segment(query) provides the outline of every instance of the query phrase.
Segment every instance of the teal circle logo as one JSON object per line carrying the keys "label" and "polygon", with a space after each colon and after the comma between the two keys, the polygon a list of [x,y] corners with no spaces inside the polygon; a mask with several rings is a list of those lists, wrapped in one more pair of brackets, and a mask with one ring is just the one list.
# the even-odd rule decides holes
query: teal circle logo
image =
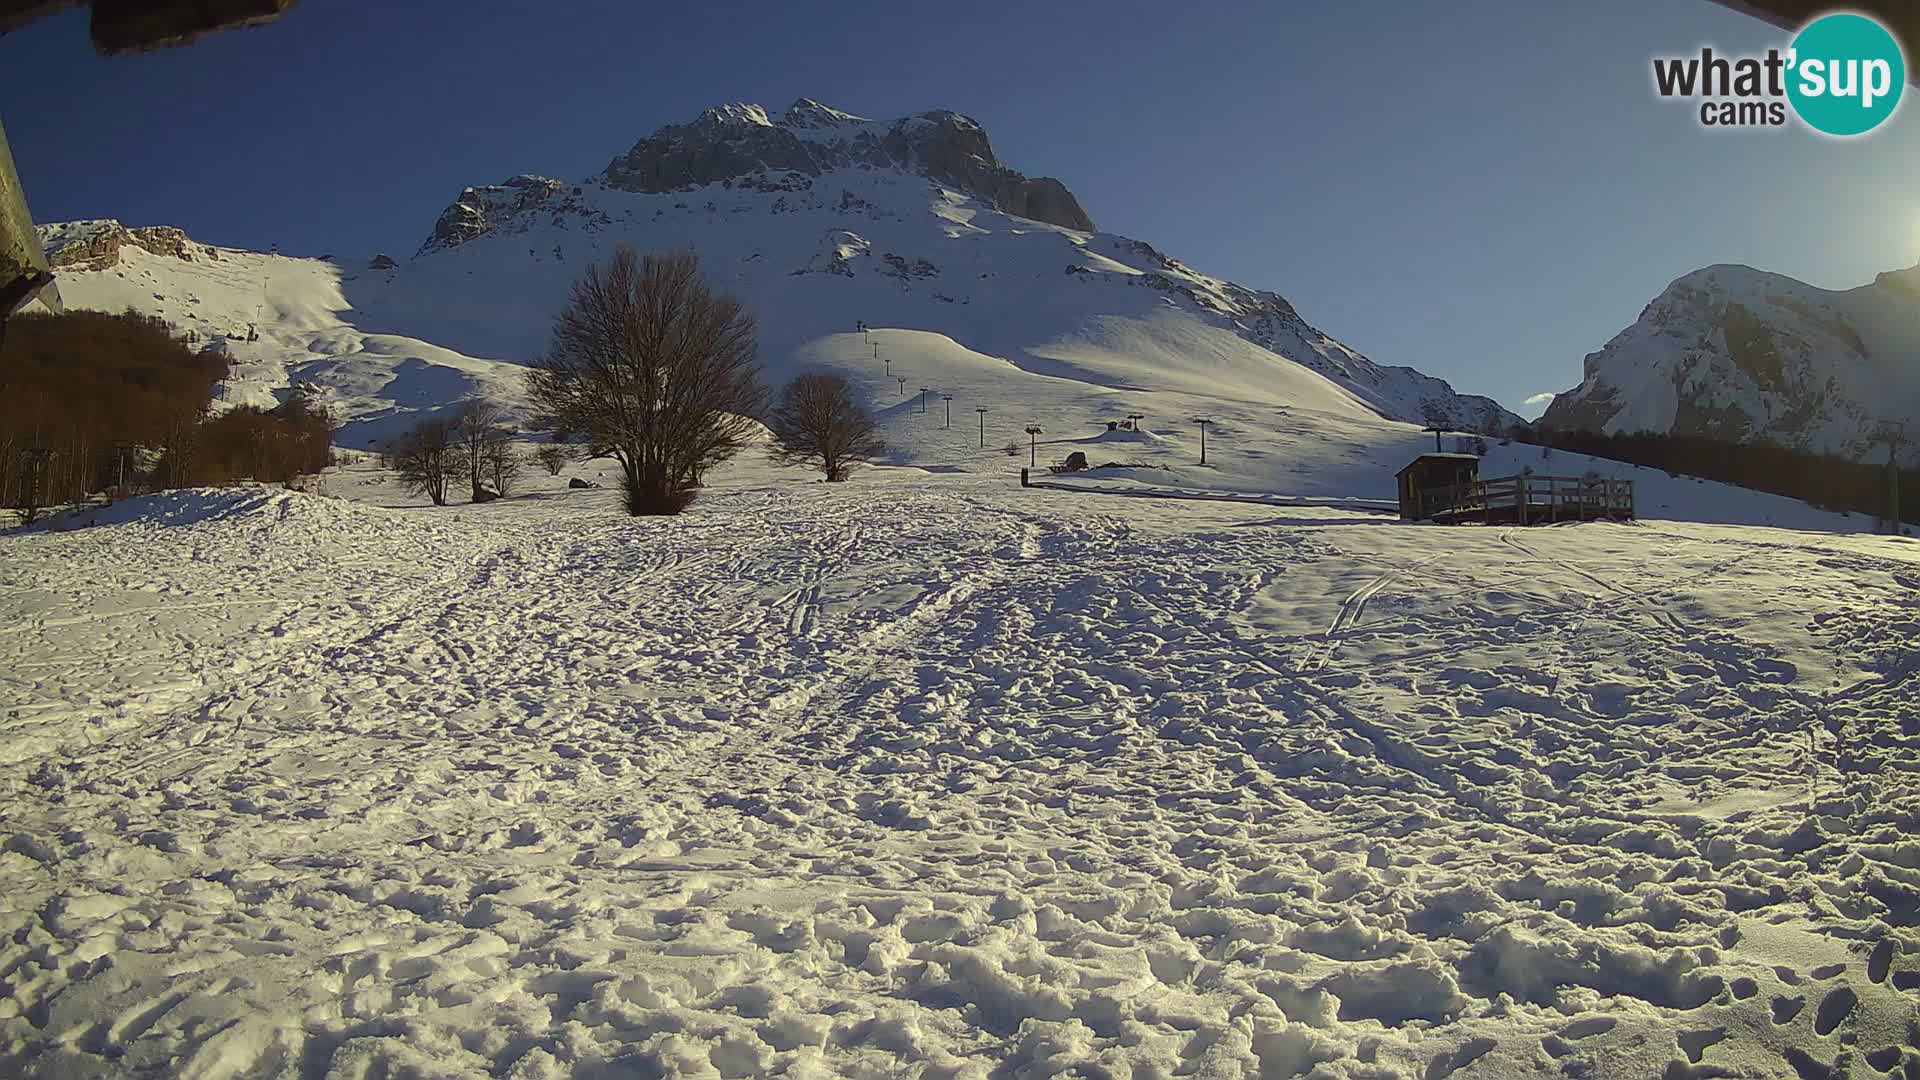
{"label": "teal circle logo", "polygon": [[1908,77],[1902,49],[1893,35],[1875,19],[1852,13],[1836,13],[1820,17],[1803,28],[1791,43],[1787,92],[1794,111],[1811,127],[1830,136],[1856,136],[1873,130],[1891,116],[1900,100]]}

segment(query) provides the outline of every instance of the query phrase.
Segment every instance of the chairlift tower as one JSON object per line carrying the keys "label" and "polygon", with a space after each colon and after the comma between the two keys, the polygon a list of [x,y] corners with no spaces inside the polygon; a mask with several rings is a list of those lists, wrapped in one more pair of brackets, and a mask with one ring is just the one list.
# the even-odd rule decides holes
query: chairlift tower
{"label": "chairlift tower", "polygon": [[1030,467],[1037,467],[1037,435],[1043,431],[1038,425],[1030,424],[1023,429],[1030,437]]}
{"label": "chairlift tower", "polygon": [[1902,535],[1903,524],[1899,486],[1900,470],[1898,458],[1899,449],[1904,440],[1905,421],[1884,422],[1878,434],[1879,439],[1888,445],[1888,462],[1889,505],[1888,520],[1889,532],[1894,535]]}
{"label": "chairlift tower", "polygon": [[1207,464],[1206,439],[1207,427],[1214,422],[1212,418],[1204,417],[1196,417],[1192,420],[1200,429],[1200,459],[1199,463],[1203,465]]}
{"label": "chairlift tower", "polygon": [[984,418],[989,410],[988,407],[981,406],[974,409],[980,416],[980,440],[979,444],[980,448],[984,449]]}
{"label": "chairlift tower", "polygon": [[931,388],[923,386],[919,389],[919,397],[918,404],[920,414],[925,415],[927,411],[926,404],[926,395],[931,392]]}
{"label": "chairlift tower", "polygon": [[942,399],[945,404],[945,420],[943,424],[943,428],[950,428],[951,424],[951,402],[954,396],[950,394],[942,394]]}

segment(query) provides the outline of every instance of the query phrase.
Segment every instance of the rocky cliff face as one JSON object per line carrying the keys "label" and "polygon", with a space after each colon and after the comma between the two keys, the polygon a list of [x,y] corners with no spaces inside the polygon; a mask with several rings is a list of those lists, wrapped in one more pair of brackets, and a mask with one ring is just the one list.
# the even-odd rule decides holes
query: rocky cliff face
{"label": "rocky cliff face", "polygon": [[559,180],[533,175],[522,175],[510,178],[498,185],[465,188],[452,204],[441,213],[430,236],[420,249],[422,253],[451,248],[492,232],[510,218],[553,202],[568,186]]}
{"label": "rocky cliff face", "polygon": [[665,126],[610,163],[602,176],[609,188],[646,193],[681,191],[713,183],[796,190],[828,171],[847,168],[892,169],[921,175],[987,201],[997,210],[1071,229],[1091,231],[1094,224],[1060,180],[1027,177],[997,161],[985,131],[972,119],[950,111],[935,111],[886,123],[875,122],[802,98],[776,120],[758,105],[732,104],[708,109],[691,123]]}
{"label": "rocky cliff face", "polygon": [[919,174],[990,203],[997,210],[1071,229],[1093,231],[1094,224],[1065,185],[1052,178],[1029,178],[999,162],[984,129],[973,119],[951,111],[934,111],[885,123],[873,122],[803,98],[776,119],[758,105],[734,104],[710,108],[690,123],[665,126],[610,163],[602,176],[610,188],[647,193],[679,191],[710,184],[733,184],[794,189],[828,171],[847,168],[891,169]]}
{"label": "rocky cliff face", "polygon": [[117,263],[122,246],[135,246],[156,255],[190,261],[198,259],[219,260],[215,248],[192,242],[181,229],[170,226],[128,227],[117,221],[102,219],[57,224],[40,229],[49,265],[54,269],[102,270]]}
{"label": "rocky cliff face", "polygon": [[1824,290],[1787,277],[1740,266],[1709,267],[1676,280],[1647,306],[1637,321],[1584,360],[1582,384],[1556,397],[1541,422],[1560,429],[1690,434],[1736,442],[1763,440],[1800,449],[1855,456],[1869,453],[1886,422],[1920,418],[1920,267],[1882,274],[1870,285],[1843,291]]}

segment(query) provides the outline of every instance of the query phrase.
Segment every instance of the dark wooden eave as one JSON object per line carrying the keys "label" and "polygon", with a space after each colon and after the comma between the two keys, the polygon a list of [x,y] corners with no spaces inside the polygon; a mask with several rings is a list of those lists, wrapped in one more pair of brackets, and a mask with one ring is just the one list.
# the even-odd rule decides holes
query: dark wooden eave
{"label": "dark wooden eave", "polygon": [[[177,46],[214,31],[259,24],[278,17],[294,4],[294,0],[91,0],[91,36],[98,52],[113,54]],[[35,20],[65,8],[87,4],[87,0],[0,0],[0,34],[11,32]]]}

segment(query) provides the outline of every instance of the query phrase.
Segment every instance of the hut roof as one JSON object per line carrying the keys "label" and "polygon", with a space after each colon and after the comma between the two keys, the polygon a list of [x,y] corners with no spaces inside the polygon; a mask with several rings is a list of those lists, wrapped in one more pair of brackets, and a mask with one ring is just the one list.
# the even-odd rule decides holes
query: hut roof
{"label": "hut roof", "polygon": [[1429,452],[1421,455],[1397,472],[1395,476],[1402,475],[1426,462],[1435,461],[1445,461],[1458,463],[1469,462],[1477,464],[1480,459],[1479,455],[1461,453]]}

